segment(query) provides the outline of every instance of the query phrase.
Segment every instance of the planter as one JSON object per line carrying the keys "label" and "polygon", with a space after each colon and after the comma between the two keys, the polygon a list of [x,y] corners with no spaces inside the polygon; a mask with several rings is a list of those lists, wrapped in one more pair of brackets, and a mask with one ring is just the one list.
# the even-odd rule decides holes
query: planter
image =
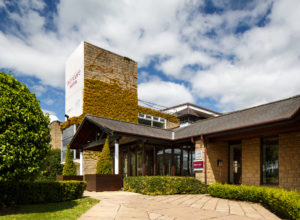
{"label": "planter", "polygon": [[72,180],[83,181],[83,176],[81,175],[58,175],[56,179],[58,181],[65,181]]}
{"label": "planter", "polygon": [[109,174],[105,175],[95,174],[88,174],[84,176],[84,180],[88,183],[87,184],[86,190],[91,191],[101,192],[102,191],[117,191],[121,189],[123,185],[122,175]]}

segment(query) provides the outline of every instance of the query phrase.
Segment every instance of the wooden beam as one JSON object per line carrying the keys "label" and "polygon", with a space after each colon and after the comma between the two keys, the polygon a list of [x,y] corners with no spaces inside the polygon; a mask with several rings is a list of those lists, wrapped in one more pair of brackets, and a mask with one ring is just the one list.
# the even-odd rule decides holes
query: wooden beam
{"label": "wooden beam", "polygon": [[156,148],[154,145],[153,150],[153,160],[154,158],[153,162],[154,160],[153,164],[154,162],[153,167],[153,175],[156,176],[157,174],[157,159],[156,152]]}
{"label": "wooden beam", "polygon": [[[82,149],[86,150],[90,148],[92,148],[99,145],[103,145],[104,144],[106,139],[98,139],[100,140],[96,140],[87,144],[83,145],[82,144]],[[111,141],[113,141],[119,138],[118,136],[112,136],[108,139]]]}
{"label": "wooden beam", "polygon": [[145,149],[144,142],[142,142],[142,176],[145,176],[146,174],[146,160]]}

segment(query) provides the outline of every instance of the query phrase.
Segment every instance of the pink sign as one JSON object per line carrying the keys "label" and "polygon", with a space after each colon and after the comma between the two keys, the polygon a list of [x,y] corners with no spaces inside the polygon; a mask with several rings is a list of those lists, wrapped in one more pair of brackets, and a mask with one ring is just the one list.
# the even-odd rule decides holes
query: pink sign
{"label": "pink sign", "polygon": [[193,168],[196,169],[203,169],[203,161],[201,160],[202,161],[199,160],[195,161],[197,160],[193,161]]}

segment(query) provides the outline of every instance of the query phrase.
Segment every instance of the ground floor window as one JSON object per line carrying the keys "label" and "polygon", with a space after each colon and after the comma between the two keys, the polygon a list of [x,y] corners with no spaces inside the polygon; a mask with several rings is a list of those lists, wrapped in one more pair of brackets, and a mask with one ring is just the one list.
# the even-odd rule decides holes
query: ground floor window
{"label": "ground floor window", "polygon": [[263,138],[262,141],[262,146],[261,153],[262,159],[261,172],[262,176],[261,180],[262,184],[271,184],[271,185],[275,184],[275,185],[279,183],[278,172],[278,137],[273,137],[271,138]]}

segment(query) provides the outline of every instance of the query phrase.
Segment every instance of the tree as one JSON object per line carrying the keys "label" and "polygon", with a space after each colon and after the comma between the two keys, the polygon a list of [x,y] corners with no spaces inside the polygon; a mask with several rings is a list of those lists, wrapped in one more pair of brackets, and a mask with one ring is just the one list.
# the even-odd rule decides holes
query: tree
{"label": "tree", "polygon": [[43,161],[41,168],[42,171],[40,176],[38,177],[40,181],[41,180],[56,180],[56,176],[62,174],[63,166],[61,163],[61,150],[59,149],[51,149],[48,154]]}
{"label": "tree", "polygon": [[77,174],[76,170],[76,166],[74,162],[73,161],[73,154],[74,153],[70,152],[70,147],[71,146],[67,145],[67,150],[65,159],[65,163],[63,169],[63,175],[75,175]]}
{"label": "tree", "polygon": [[3,72],[0,72],[0,180],[32,180],[40,173],[40,166],[44,158],[47,154],[50,148],[49,141],[50,143],[49,117],[44,115],[39,105],[39,101],[36,99],[35,94],[28,89],[25,85],[17,81],[14,77]]}
{"label": "tree", "polygon": [[106,139],[101,153],[97,162],[96,174],[111,174],[113,173],[112,164],[112,158],[110,154],[109,143],[109,137],[108,135]]}

